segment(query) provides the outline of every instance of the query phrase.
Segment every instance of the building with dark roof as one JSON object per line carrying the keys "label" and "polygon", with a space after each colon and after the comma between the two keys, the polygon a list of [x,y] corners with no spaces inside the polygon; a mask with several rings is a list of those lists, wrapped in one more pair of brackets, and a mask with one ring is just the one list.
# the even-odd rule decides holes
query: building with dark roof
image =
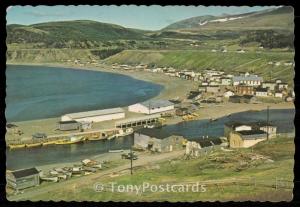
{"label": "building with dark roof", "polygon": [[231,148],[247,148],[253,146],[259,142],[263,141],[267,139],[267,134],[265,131],[259,130],[244,130],[242,131],[232,131],[229,135],[229,144]]}
{"label": "building with dark roof", "polygon": [[72,130],[76,130],[79,129],[80,124],[77,121],[73,120],[69,120],[71,121],[60,121],[58,124],[58,126],[59,130],[64,131]]}
{"label": "building with dark roof", "polygon": [[19,190],[35,186],[40,185],[39,172],[36,168],[27,168],[29,169],[25,169],[14,171],[8,171],[6,174],[6,178],[7,184],[10,188],[11,187],[16,190]]}
{"label": "building with dark roof", "polygon": [[168,152],[173,150],[182,148],[182,145],[185,139],[181,136],[176,136],[164,131],[160,131],[153,129],[149,129],[145,128],[147,129],[141,129],[134,133],[134,146],[140,148],[144,148],[142,149],[158,152]]}

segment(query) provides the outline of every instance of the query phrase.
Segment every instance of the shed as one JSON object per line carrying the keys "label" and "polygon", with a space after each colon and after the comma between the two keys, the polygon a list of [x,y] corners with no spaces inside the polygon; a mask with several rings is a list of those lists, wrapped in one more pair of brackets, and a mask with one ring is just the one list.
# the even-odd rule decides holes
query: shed
{"label": "shed", "polygon": [[6,175],[6,177],[7,185],[11,187],[16,190],[24,189],[27,188],[39,185],[40,184],[39,175],[39,171],[35,168],[27,168],[29,169],[25,169],[14,171],[8,171]]}
{"label": "shed", "polygon": [[68,121],[61,121],[58,123],[59,127],[59,130],[64,131],[72,130],[76,130],[78,129],[80,124],[76,121],[75,120],[72,120]]}

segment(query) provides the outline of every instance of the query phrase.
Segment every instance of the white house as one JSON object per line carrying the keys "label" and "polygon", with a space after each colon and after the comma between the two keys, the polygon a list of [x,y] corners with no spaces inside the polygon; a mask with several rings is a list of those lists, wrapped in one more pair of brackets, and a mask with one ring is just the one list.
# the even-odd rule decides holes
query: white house
{"label": "white house", "polygon": [[238,85],[243,84],[251,86],[257,86],[261,85],[262,81],[263,83],[263,78],[256,75],[252,75],[244,74],[246,75],[238,76],[234,76],[232,81],[234,86]]}
{"label": "white house", "polygon": [[128,111],[134,112],[137,113],[151,114],[165,112],[170,111],[174,109],[174,103],[171,102],[167,100],[149,100],[151,101],[147,101],[140,103],[138,103],[128,106]]}
{"label": "white house", "polygon": [[231,78],[221,78],[221,85],[225,85],[226,86],[231,85],[232,82]]}
{"label": "white house", "polygon": [[269,89],[274,91],[276,86],[276,83],[274,82],[264,82],[262,85],[263,88],[269,88]]}
{"label": "white house", "polygon": [[61,117],[61,121],[72,121],[74,120],[78,122],[98,122],[110,120],[119,119],[124,118],[125,116],[124,110],[121,108],[112,108],[110,109],[98,110],[90,111],[75,113],[66,114]]}
{"label": "white house", "polygon": [[268,95],[268,89],[264,88],[257,88],[255,92],[255,95],[261,97],[267,97]]}
{"label": "white house", "polygon": [[231,96],[235,95],[234,92],[230,91],[226,91],[223,95],[224,97],[229,98]]}
{"label": "white house", "polygon": [[279,98],[283,98],[283,96],[282,92],[275,92],[274,96],[275,94],[275,97]]}

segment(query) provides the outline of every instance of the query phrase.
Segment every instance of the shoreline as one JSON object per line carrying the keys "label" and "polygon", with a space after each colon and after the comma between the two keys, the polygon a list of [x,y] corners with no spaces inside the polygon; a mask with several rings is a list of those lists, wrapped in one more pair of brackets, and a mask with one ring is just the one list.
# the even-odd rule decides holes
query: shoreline
{"label": "shoreline", "polygon": [[[78,67],[56,64],[21,64],[24,65],[29,65],[51,67],[59,67],[77,70],[86,70],[112,73],[124,75],[140,80],[162,85],[164,87],[158,95],[150,99],[169,99],[177,97],[183,99],[188,91],[192,90],[198,83],[173,77],[166,76],[158,73],[154,73],[143,71],[135,71],[127,72],[129,71],[111,70],[107,65],[88,67]],[[199,116],[194,120],[214,119],[218,119],[226,116],[230,114],[254,110],[263,110],[270,106],[270,109],[295,109],[294,103],[284,102],[276,104],[274,103],[247,104],[235,103],[225,103],[227,102],[217,105],[213,104],[203,104],[204,107],[195,111]],[[32,120],[13,122],[25,130],[24,137],[17,137],[11,136],[5,137],[9,140],[10,138],[25,139],[32,135],[36,131],[37,127],[41,130],[48,134],[55,134],[53,131],[53,126],[55,126],[57,121],[59,121],[60,117],[51,117],[53,118],[48,118]],[[181,117],[175,117],[171,119],[166,119],[166,124],[170,125],[179,123],[183,121]],[[102,128],[108,127],[109,129],[112,125],[110,121],[101,123]],[[132,113],[126,113],[126,118],[135,117],[139,115]],[[100,125],[95,124],[95,128],[100,127]],[[19,64],[9,64],[12,65],[21,65]]]}
{"label": "shoreline", "polygon": [[[199,84],[186,80],[173,77],[167,76],[167,79],[159,73],[152,73],[144,71],[131,71],[115,70],[110,68],[110,66],[102,64],[101,65],[85,66],[77,66],[64,64],[38,63],[7,63],[7,65],[21,65],[30,66],[30,65],[34,66],[55,67],[59,67],[67,69],[80,70],[96,71],[101,72],[105,72],[115,74],[125,75],[138,80],[149,82],[164,86],[160,93],[156,96],[148,100],[163,98],[167,98],[169,99],[179,97],[185,95],[188,91],[185,90],[187,89],[191,90]],[[177,92],[178,95],[175,97],[173,97],[174,92]]]}

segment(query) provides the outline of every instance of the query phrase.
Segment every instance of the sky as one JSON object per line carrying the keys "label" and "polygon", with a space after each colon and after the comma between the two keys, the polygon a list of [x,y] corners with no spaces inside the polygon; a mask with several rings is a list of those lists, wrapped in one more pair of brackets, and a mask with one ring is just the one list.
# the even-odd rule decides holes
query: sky
{"label": "sky", "polygon": [[188,18],[197,16],[210,15],[237,14],[267,9],[275,7],[259,6],[250,7],[244,6],[240,7],[232,6],[230,7],[214,6],[207,7],[203,6],[156,6],[136,6],[132,5],[126,6],[92,6],[83,5],[79,6],[38,6],[34,7],[30,6],[14,6],[7,8],[7,24],[20,24],[27,25],[44,22],[70,20],[92,20],[101,22],[117,24],[129,28],[133,28],[149,30],[158,30],[163,28],[172,23]]}

